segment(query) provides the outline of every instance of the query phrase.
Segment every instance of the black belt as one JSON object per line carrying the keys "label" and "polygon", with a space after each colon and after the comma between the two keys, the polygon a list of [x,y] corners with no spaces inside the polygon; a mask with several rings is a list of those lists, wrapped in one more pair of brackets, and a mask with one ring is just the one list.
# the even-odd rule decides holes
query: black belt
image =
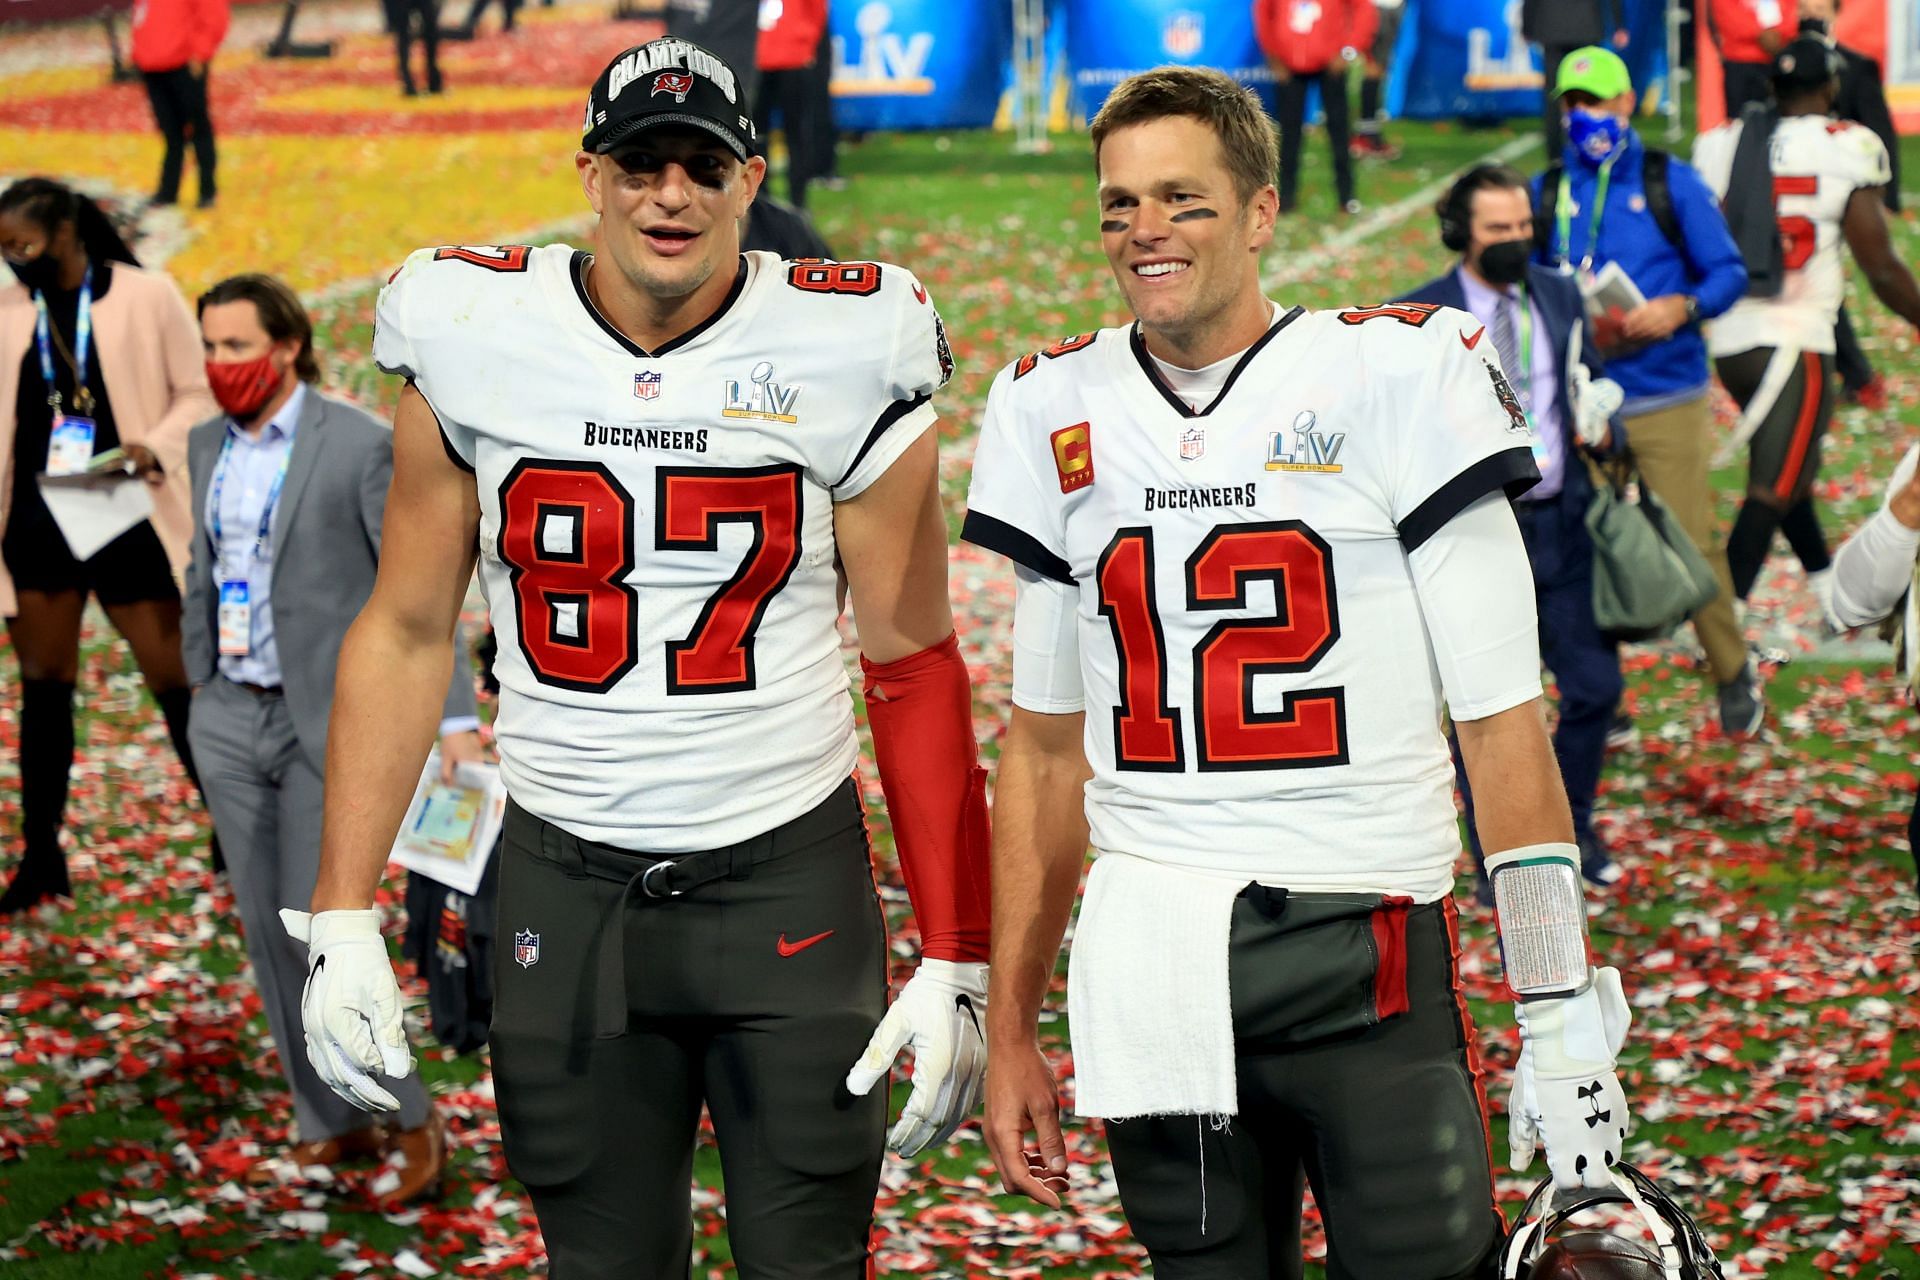
{"label": "black belt", "polygon": [[579,838],[509,802],[505,822],[508,828],[521,828],[513,844],[536,847],[571,873],[622,884],[623,888],[598,926],[595,1034],[597,1039],[615,1038],[626,1031],[627,1015],[624,914],[628,905],[664,902],[720,880],[748,880],[756,867],[814,846],[849,824],[843,816],[850,810],[858,823],[860,811],[855,783],[850,778],[812,810],[764,834],[722,848],[669,856],[647,854]]}
{"label": "black belt", "polygon": [[265,686],[253,683],[229,680],[230,684],[256,698],[262,698],[283,696],[283,686]]}

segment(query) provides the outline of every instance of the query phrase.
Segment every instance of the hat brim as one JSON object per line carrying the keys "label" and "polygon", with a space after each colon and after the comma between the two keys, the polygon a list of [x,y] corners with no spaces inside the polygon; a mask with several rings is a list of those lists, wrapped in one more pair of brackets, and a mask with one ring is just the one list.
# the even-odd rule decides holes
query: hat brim
{"label": "hat brim", "polygon": [[683,125],[704,131],[719,139],[743,163],[753,154],[752,149],[737,132],[708,117],[691,113],[668,111],[636,116],[612,125],[598,139],[583,139],[582,150],[605,155],[615,147],[647,131],[667,125]]}

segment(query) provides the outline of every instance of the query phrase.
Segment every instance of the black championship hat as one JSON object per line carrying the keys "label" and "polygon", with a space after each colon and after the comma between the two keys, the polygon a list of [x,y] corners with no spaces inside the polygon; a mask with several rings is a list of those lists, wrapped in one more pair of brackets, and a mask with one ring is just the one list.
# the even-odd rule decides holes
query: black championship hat
{"label": "black championship hat", "polygon": [[603,154],[625,139],[646,129],[669,124],[688,125],[712,133],[743,161],[753,154],[757,141],[749,104],[741,102],[738,78],[725,60],[698,45],[670,36],[630,48],[615,58],[594,81],[587,103],[581,149]]}
{"label": "black championship hat", "polygon": [[1844,59],[1833,47],[1817,37],[1802,35],[1787,44],[1774,58],[1770,75],[1776,86],[1792,89],[1815,89],[1841,77],[1844,71]]}

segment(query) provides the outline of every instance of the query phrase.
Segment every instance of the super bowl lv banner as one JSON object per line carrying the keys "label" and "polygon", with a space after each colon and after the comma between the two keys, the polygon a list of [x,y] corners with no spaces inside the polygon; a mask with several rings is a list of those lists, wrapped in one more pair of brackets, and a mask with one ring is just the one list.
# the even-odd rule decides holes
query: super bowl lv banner
{"label": "super bowl lv banner", "polygon": [[1013,36],[1011,4],[998,2],[957,4],[938,0],[840,0],[829,10],[834,67],[831,85],[837,126],[847,130],[983,128],[992,124],[1010,69]]}
{"label": "super bowl lv banner", "polygon": [[[1394,114],[1410,118],[1500,119],[1540,114],[1543,85],[1538,54],[1524,39],[1521,28],[1522,0],[1409,0],[1387,104]],[[1665,90],[1667,65],[1664,25],[1666,0],[1622,0],[1631,40],[1623,53],[1643,102]]]}
{"label": "super bowl lv banner", "polygon": [[1120,81],[1137,72],[1167,63],[1216,67],[1258,91],[1270,110],[1274,105],[1274,80],[1256,40],[1251,0],[1069,0],[1065,5],[1068,62],[1071,69],[1074,111],[1090,118]]}

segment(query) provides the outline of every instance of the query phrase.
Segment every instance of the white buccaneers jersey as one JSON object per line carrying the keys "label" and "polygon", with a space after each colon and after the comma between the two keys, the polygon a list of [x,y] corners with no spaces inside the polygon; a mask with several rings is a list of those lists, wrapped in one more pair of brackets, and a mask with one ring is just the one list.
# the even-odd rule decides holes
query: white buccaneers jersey
{"label": "white buccaneers jersey", "polygon": [[963,537],[1075,589],[1090,780],[1085,804],[1095,847],[1311,891],[1366,889],[1436,899],[1449,891],[1459,841],[1438,668],[1410,570],[1408,554],[1475,499],[1537,481],[1525,417],[1501,374],[1481,325],[1462,312],[1423,304],[1287,315],[1243,357],[1214,403],[1197,412],[1162,389],[1137,330],[1117,328],[1068,340],[1003,370],[993,387],[976,456]]}
{"label": "white buccaneers jersey", "polygon": [[584,838],[665,854],[713,848],[750,838],[808,811],[851,773],[857,753],[849,685],[838,642],[833,502],[860,494],[933,422],[930,394],[946,381],[952,362],[935,309],[911,273],[890,265],[742,256],[734,291],[714,318],[654,352],[642,351],[596,312],[585,287],[588,256],[565,247],[429,248],[413,254],[379,297],[374,355],[382,368],[411,378],[437,415],[449,455],[474,474],[480,503],[479,568],[498,642],[499,748],[507,790],[526,809]]}
{"label": "white buccaneers jersey", "polygon": [[[1772,298],[1744,298],[1709,326],[1710,352],[1719,357],[1757,348],[1789,347],[1820,353],[1834,352],[1833,332],[1844,297],[1845,276],[1841,254],[1842,226],[1848,203],[1857,190],[1885,186],[1892,178],[1888,152],[1879,137],[1863,126],[1820,116],[1793,116],[1779,120],[1770,150],[1774,205],[1783,247],[1785,274],[1780,295]],[[1700,136],[1692,160],[1707,183],[1724,202],[1743,124],[1738,121]]]}

